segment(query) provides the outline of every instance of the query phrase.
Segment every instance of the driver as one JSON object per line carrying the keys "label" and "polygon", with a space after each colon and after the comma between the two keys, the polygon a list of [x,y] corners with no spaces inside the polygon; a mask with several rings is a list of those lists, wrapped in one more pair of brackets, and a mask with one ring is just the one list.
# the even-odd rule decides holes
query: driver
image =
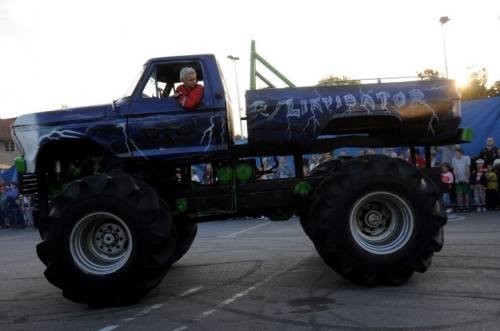
{"label": "driver", "polygon": [[178,86],[175,92],[174,96],[179,102],[182,107],[188,110],[195,109],[200,103],[203,96],[204,89],[203,85],[197,84],[197,75],[195,69],[188,67],[183,67],[180,72],[180,79],[183,84]]}

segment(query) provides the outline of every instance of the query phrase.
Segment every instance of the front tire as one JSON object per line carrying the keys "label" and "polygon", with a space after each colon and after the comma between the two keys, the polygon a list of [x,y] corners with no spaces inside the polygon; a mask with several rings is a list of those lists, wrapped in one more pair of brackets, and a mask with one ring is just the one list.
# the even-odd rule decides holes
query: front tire
{"label": "front tire", "polygon": [[97,174],[72,182],[67,189],[54,199],[49,216],[41,225],[42,241],[37,247],[38,256],[47,267],[45,275],[49,282],[62,290],[65,297],[73,301],[98,306],[116,306],[133,304],[159,284],[167,272],[172,262],[176,238],[170,211],[162,205],[155,190],[147,184],[124,174],[103,175]]}
{"label": "front tire", "polygon": [[414,271],[425,272],[430,265],[433,254],[441,249],[443,244],[443,233],[442,228],[446,222],[446,216],[439,200],[439,191],[432,181],[424,175],[414,166],[403,160],[374,155],[345,162],[339,165],[318,185],[309,214],[310,236],[317,250],[327,264],[344,277],[357,283],[368,285],[386,284],[401,285],[409,279]]}
{"label": "front tire", "polygon": [[176,222],[175,221],[175,225],[177,233],[177,237],[176,248],[175,246],[173,261],[174,263],[181,259],[188,251],[193,243],[197,233],[198,228],[197,224],[191,223],[183,223],[181,219],[180,221]]}

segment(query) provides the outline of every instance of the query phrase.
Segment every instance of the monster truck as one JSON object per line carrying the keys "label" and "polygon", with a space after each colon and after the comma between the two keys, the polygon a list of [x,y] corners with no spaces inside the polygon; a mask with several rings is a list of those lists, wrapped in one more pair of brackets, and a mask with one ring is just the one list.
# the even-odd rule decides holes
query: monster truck
{"label": "monster truck", "polygon": [[[272,219],[286,219],[295,214],[320,255],[329,266],[347,279],[364,285],[404,284],[413,273],[427,271],[433,255],[443,246],[443,227],[447,219],[440,202],[438,188],[426,173],[405,160],[376,155],[331,160],[321,164],[308,176],[304,176],[304,154],[329,152],[340,147],[424,147],[428,154],[430,146],[454,143],[460,140],[460,101],[453,81],[444,79],[336,86],[274,88],[246,91],[248,141],[235,143],[231,104],[217,61],[212,54],[149,59],[144,65],[136,82],[124,96],[110,104],[21,115],[12,126],[12,136],[23,154],[16,162],[23,194],[35,194],[38,204],[37,224],[42,240],[37,247],[37,255],[46,266],[45,277],[69,299],[93,305],[122,305],[134,303],[159,284],[173,263],[187,252],[195,237],[198,222],[265,215]],[[201,104],[194,110],[184,110],[172,95],[179,82],[180,68],[193,67],[205,89]],[[285,179],[273,175],[278,169],[277,155],[293,161],[293,175]],[[260,166],[263,156],[270,160],[269,167]],[[193,169],[198,169],[203,180],[193,178]]]}

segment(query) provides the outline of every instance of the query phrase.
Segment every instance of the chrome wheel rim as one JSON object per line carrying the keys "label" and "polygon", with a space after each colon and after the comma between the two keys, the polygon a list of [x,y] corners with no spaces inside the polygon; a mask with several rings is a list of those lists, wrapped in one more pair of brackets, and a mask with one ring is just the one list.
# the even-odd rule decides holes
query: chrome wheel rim
{"label": "chrome wheel rim", "polygon": [[358,245],[365,250],[371,253],[379,255],[384,255],[393,253],[399,250],[405,246],[413,234],[415,219],[414,211],[407,201],[393,193],[385,191],[376,191],[365,195],[356,201],[350,213],[350,230],[353,238]]}
{"label": "chrome wheel rim", "polygon": [[132,236],[129,228],[123,220],[117,216],[113,214],[105,212],[96,212],[85,216],[77,221],[71,233],[69,238],[71,257],[78,268],[87,273],[95,275],[105,275],[113,273],[119,270],[126,264],[130,257],[132,249]]}

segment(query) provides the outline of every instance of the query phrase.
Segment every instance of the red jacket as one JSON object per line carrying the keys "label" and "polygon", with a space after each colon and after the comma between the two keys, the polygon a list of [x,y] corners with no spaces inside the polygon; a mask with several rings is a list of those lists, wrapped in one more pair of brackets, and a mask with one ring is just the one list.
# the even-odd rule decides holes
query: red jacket
{"label": "red jacket", "polygon": [[202,85],[198,84],[192,89],[188,89],[183,85],[179,85],[176,90],[179,95],[178,100],[182,107],[189,110],[195,109],[200,103],[203,96],[204,88]]}

